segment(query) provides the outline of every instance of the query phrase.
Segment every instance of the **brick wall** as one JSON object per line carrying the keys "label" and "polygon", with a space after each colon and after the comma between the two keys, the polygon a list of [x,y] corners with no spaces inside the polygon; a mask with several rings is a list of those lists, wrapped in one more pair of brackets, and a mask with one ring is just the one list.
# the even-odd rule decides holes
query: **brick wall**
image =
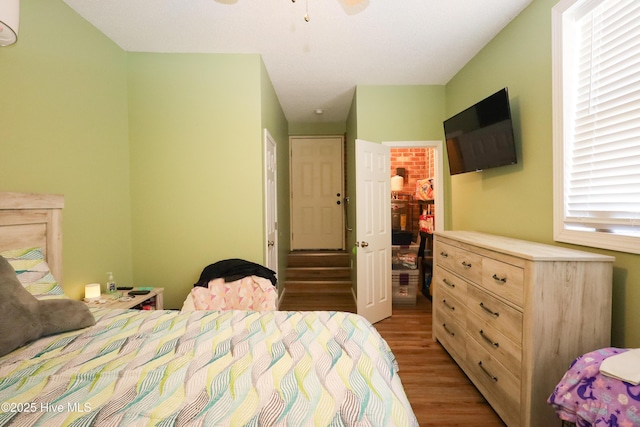
{"label": "brick wall", "polygon": [[[390,174],[392,177],[396,175],[396,168],[405,168],[405,176],[403,188],[400,198],[404,200],[411,200],[415,193],[416,181],[420,179],[431,178],[435,178],[435,149],[430,147],[420,147],[400,148],[392,147],[390,154],[391,169]],[[419,242],[418,235],[419,229],[418,222],[420,214],[420,207],[418,203],[409,203],[407,206],[407,230],[413,232],[414,235],[413,242]],[[432,212],[432,204],[428,209]]]}
{"label": "brick wall", "polygon": [[391,168],[390,175],[395,177],[397,168],[405,168],[406,172],[402,194],[412,195],[415,194],[416,180],[434,177],[435,149],[430,147],[417,147],[401,148],[391,147]]}

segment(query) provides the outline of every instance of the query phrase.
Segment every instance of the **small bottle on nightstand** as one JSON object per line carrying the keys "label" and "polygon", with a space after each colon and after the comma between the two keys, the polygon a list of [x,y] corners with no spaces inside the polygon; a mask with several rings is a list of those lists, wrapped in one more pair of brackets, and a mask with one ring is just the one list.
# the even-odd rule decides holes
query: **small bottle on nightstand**
{"label": "small bottle on nightstand", "polygon": [[107,292],[110,293],[115,293],[116,291],[116,284],[112,272],[108,272],[107,288]]}

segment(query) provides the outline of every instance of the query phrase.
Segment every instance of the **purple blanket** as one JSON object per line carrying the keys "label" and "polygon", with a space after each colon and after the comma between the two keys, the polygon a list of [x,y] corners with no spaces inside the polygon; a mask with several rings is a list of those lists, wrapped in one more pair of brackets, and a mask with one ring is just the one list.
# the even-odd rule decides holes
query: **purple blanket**
{"label": "purple blanket", "polygon": [[607,357],[627,351],[626,349],[610,348],[604,348],[583,355],[577,358],[572,364],[549,398],[548,403],[552,405],[560,419],[574,423],[580,427],[592,426],[613,427],[627,427],[640,426],[640,385],[636,386],[604,375],[600,373],[600,365]]}

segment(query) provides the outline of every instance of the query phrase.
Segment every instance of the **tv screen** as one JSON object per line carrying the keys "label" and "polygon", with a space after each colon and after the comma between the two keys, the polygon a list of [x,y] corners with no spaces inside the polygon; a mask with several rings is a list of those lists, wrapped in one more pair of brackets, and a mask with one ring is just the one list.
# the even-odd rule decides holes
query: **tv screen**
{"label": "tv screen", "polygon": [[443,122],[450,170],[452,175],[518,163],[517,162],[508,91],[506,87]]}

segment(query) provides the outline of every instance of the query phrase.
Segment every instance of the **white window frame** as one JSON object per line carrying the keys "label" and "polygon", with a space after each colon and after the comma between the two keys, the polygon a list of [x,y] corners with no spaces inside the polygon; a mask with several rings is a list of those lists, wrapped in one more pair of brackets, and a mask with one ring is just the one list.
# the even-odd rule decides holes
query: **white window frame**
{"label": "white window frame", "polygon": [[553,125],[553,188],[554,192],[553,205],[554,241],[631,253],[640,254],[640,237],[628,236],[597,231],[573,230],[566,227],[565,222],[565,131],[564,117],[569,117],[568,108],[564,104],[564,91],[570,84],[571,80],[566,77],[571,71],[571,63],[567,59],[573,45],[571,28],[574,20],[572,8],[578,7],[591,9],[603,0],[560,0],[552,10],[552,89],[553,93],[552,102],[553,111],[552,115]]}

